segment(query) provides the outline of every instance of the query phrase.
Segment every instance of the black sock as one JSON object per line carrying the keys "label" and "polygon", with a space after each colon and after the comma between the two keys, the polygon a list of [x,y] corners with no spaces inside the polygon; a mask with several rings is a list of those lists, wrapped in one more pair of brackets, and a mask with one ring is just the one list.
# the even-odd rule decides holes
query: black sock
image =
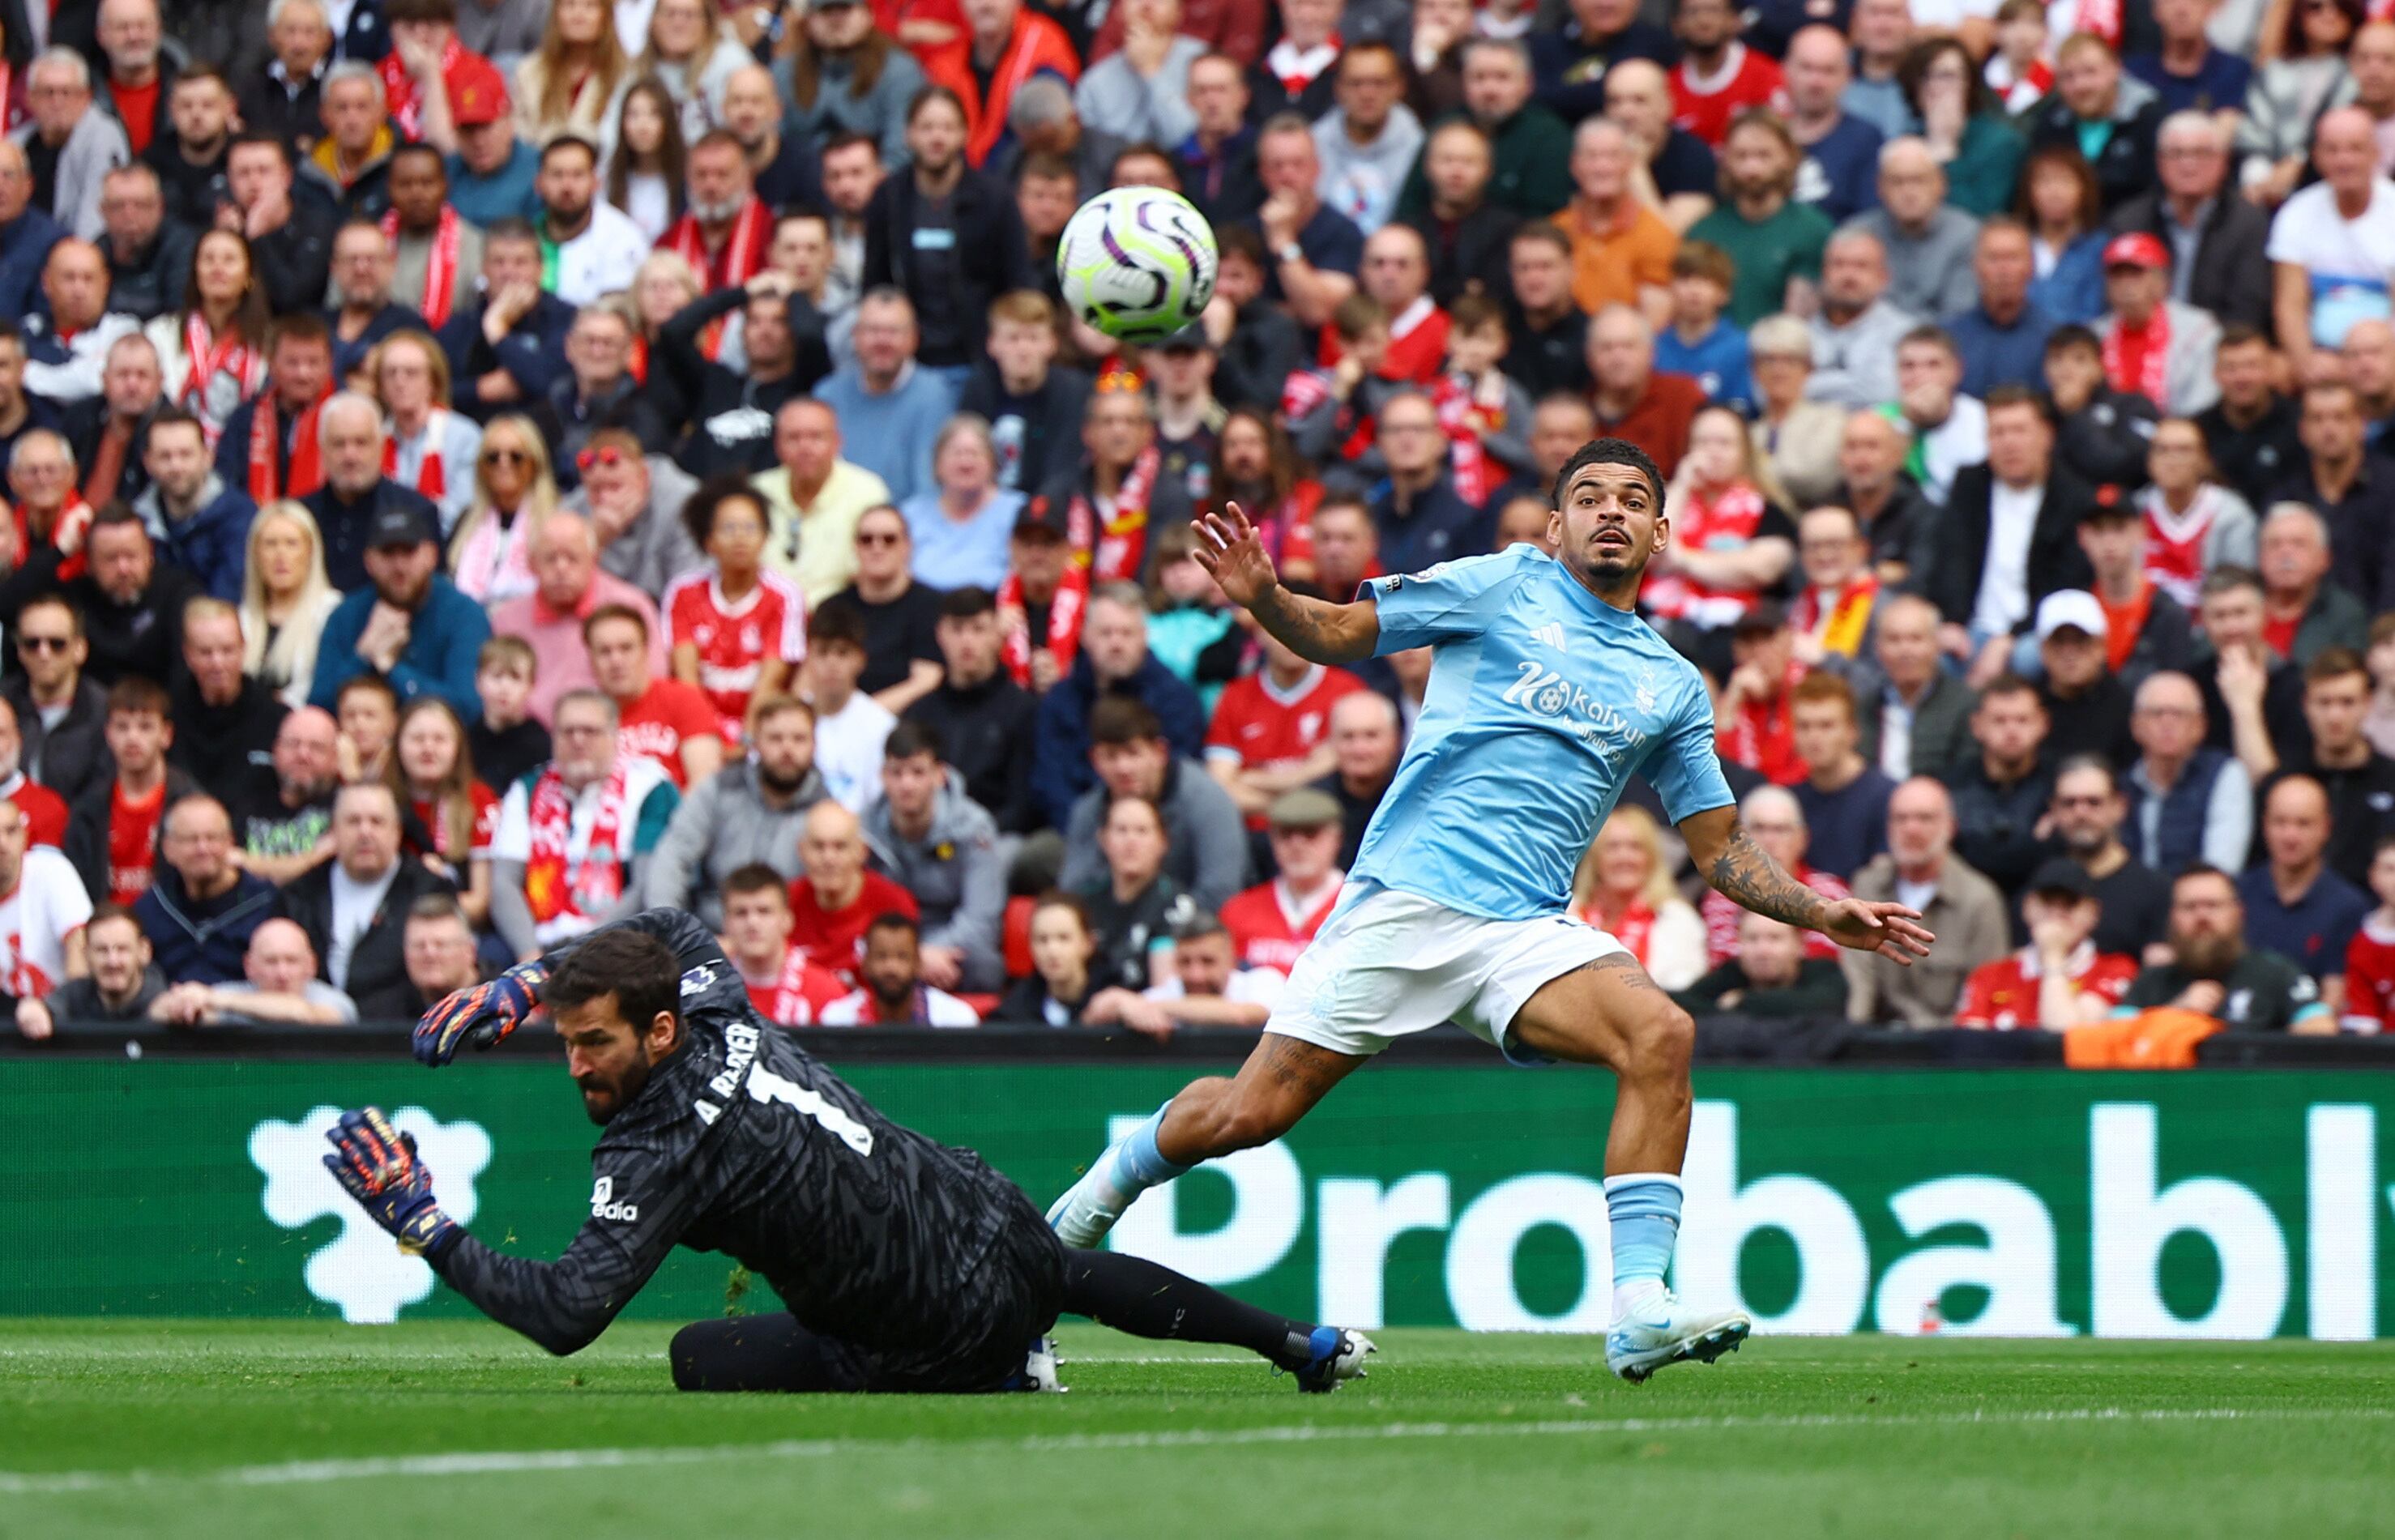
{"label": "black sock", "polygon": [[1307,1344],[1314,1327],[1254,1307],[1146,1259],[1105,1251],[1067,1249],[1064,1310],[1131,1335],[1156,1339],[1221,1343],[1247,1348],[1287,1370],[1301,1367],[1312,1357]]}

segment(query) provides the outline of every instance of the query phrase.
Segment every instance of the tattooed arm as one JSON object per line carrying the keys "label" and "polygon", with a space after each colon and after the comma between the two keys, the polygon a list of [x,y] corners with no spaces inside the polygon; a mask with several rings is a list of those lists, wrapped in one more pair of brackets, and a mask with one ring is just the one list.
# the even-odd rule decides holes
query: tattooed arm
{"label": "tattooed arm", "polygon": [[1915,955],[1926,955],[1933,935],[1918,924],[1919,913],[1902,905],[1857,900],[1829,901],[1793,876],[1753,840],[1732,806],[1724,806],[1683,819],[1678,824],[1697,870],[1714,889],[1748,910],[1801,928],[1819,931],[1844,947],[1877,953],[1907,966]]}
{"label": "tattooed arm", "polygon": [[1381,629],[1377,606],[1370,602],[1335,603],[1293,593],[1279,584],[1270,555],[1237,504],[1232,504],[1221,514],[1208,514],[1197,521],[1199,534],[1196,559],[1218,582],[1229,599],[1250,611],[1264,630],[1309,662],[1343,665],[1372,657]]}

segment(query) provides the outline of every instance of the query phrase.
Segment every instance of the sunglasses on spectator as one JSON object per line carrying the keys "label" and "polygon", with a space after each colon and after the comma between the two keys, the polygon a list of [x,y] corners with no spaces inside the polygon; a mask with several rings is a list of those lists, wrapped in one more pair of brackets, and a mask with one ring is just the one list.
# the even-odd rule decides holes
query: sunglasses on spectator
{"label": "sunglasses on spectator", "polygon": [[525,451],[503,448],[485,451],[481,457],[481,463],[485,466],[503,464],[529,464],[531,457]]}
{"label": "sunglasses on spectator", "polygon": [[595,466],[615,467],[629,458],[619,450],[612,446],[596,449],[584,449],[576,454],[576,462],[580,470],[587,472]]}
{"label": "sunglasses on spectator", "polygon": [[896,533],[876,533],[860,532],[855,537],[856,544],[862,546],[895,546],[901,543],[904,537]]}
{"label": "sunglasses on spectator", "polygon": [[63,652],[72,646],[72,638],[64,637],[20,635],[17,640],[20,651],[38,652]]}

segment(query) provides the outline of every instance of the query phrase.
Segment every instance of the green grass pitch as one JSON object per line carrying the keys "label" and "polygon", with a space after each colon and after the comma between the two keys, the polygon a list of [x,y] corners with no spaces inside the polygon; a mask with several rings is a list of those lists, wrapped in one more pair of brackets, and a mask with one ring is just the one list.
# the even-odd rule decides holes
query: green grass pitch
{"label": "green grass pitch", "polygon": [[0,1322],[0,1536],[568,1535],[1120,1536],[1237,1540],[1250,1536],[2062,1535],[2345,1535],[2395,1530],[2395,1345],[2194,1344],[1760,1338],[1716,1367],[1676,1366],[1637,1389],[1606,1377],[1594,1338],[1388,1331],[1370,1379],[1327,1398],[1303,1398],[1256,1362],[1073,1327],[1063,1333],[1069,1395],[966,1399],[687,1397],[668,1387],[663,1325],[621,1323],[581,1356],[555,1361],[493,1325],[424,1322],[375,1330],[315,1323]]}

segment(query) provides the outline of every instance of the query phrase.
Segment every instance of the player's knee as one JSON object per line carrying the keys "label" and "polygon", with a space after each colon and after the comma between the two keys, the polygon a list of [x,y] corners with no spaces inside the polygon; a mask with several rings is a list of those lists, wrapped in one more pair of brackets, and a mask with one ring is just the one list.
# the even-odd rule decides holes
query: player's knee
{"label": "player's knee", "polygon": [[1634,1073],[1665,1076],[1685,1075],[1693,1055],[1696,1024],[1688,1012],[1659,994],[1647,1007],[1623,1025]]}
{"label": "player's knee", "polygon": [[686,1326],[676,1333],[669,1345],[668,1354],[673,1382],[679,1391],[702,1391],[709,1389],[708,1368],[713,1359],[721,1323],[717,1322],[698,1322]]}

